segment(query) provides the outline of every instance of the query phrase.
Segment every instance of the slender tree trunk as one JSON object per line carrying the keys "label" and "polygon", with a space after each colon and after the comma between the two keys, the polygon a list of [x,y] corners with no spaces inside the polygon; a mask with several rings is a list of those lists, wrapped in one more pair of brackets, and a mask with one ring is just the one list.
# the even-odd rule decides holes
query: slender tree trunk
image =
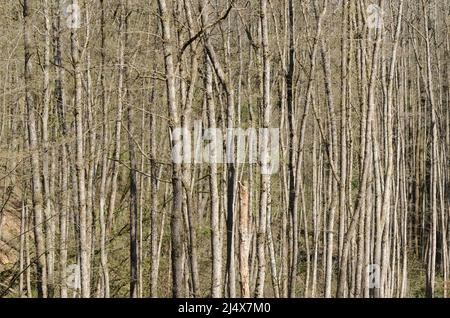
{"label": "slender tree trunk", "polygon": [[[76,28],[71,28],[71,51],[74,74],[74,88],[75,92],[74,105],[74,111],[76,134],[76,167],[78,198],[79,226],[79,240],[81,268],[81,294],[83,298],[90,298],[90,271],[88,243],[87,233],[89,224],[87,224],[86,187],[84,153],[84,135],[82,89],[78,37]],[[72,5],[75,6],[77,0],[72,0]]]}
{"label": "slender tree trunk", "polygon": [[24,46],[24,60],[25,100],[27,112],[28,137],[29,143],[29,150],[31,154],[32,185],[33,185],[32,193],[33,207],[33,224],[36,248],[37,266],[37,283],[38,297],[42,297],[46,298],[48,296],[47,281],[47,271],[45,241],[45,236],[43,230],[43,196],[41,183],[40,168],[39,148],[35,114],[36,110],[36,106],[35,95],[33,91],[33,83],[34,79],[32,73],[33,51],[31,33],[31,23],[30,6],[28,0],[24,0],[23,5],[23,18]]}
{"label": "slender tree trunk", "polygon": [[[183,262],[183,258],[182,205],[182,192],[181,165],[178,163],[173,163],[172,168],[173,201],[172,210],[171,223],[172,265],[173,285],[172,290],[173,296],[178,298],[183,296],[183,274],[182,270]],[[170,128],[172,132],[174,128],[177,128],[180,123],[178,112],[177,98],[175,88],[175,71],[173,57],[174,51],[171,32],[170,17],[168,9],[165,0],[158,0],[159,10],[162,28],[162,34],[164,53],[166,79],[167,99],[168,108],[170,119]],[[175,141],[172,141],[172,148],[176,147]]]}

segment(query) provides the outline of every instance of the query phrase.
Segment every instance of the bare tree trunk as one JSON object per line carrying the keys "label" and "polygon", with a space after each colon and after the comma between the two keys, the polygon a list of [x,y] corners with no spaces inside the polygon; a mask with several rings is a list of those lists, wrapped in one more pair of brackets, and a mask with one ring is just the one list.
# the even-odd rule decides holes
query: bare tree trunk
{"label": "bare tree trunk", "polygon": [[106,188],[108,168],[109,140],[109,129],[108,118],[109,112],[108,105],[106,101],[105,72],[105,51],[106,47],[105,26],[105,13],[104,0],[100,0],[101,18],[101,64],[100,69],[101,77],[100,81],[101,89],[101,102],[103,119],[102,124],[102,133],[103,137],[102,140],[101,177],[99,195],[99,212],[100,234],[100,258],[102,278],[102,296],[106,298],[110,298],[110,288],[108,264],[108,251],[106,245],[107,236],[106,225]]}
{"label": "bare tree trunk", "polygon": [[262,135],[260,134],[262,149],[261,154],[261,174],[260,197],[260,201],[259,220],[257,240],[258,250],[258,268],[256,292],[256,297],[264,297],[265,274],[266,258],[265,260],[266,238],[267,216],[268,202],[270,187],[270,180],[269,167],[270,163],[269,152],[267,148],[269,145],[269,135],[268,130],[270,126],[271,109],[270,90],[270,64],[268,46],[268,29],[267,0],[260,0],[260,16],[261,20],[262,48],[263,72],[263,106],[262,111],[263,118],[262,123],[264,131]]}
{"label": "bare tree trunk", "polygon": [[[88,243],[87,230],[88,232],[86,198],[86,180],[85,176],[84,147],[84,139],[83,116],[81,72],[80,65],[79,50],[78,37],[76,28],[72,28],[71,33],[71,52],[74,71],[74,88],[75,92],[74,105],[74,112],[76,131],[76,166],[77,178],[78,200],[79,224],[80,224],[79,233],[79,241],[81,268],[81,294],[83,298],[90,298],[90,271]],[[72,0],[72,5],[75,6],[77,0]]]}
{"label": "bare tree trunk", "polygon": [[23,16],[24,46],[24,60],[25,100],[27,111],[27,121],[28,129],[29,149],[31,156],[32,183],[33,187],[32,191],[33,207],[34,232],[36,249],[37,265],[37,283],[38,297],[42,297],[46,298],[48,296],[47,281],[47,271],[45,241],[45,236],[43,230],[43,196],[41,183],[39,149],[35,115],[36,109],[35,95],[33,91],[32,59],[33,52],[31,34],[31,20],[30,9],[28,0],[24,0],[23,5]]}
{"label": "bare tree trunk", "polygon": [[[222,244],[221,240],[219,200],[217,174],[217,165],[215,161],[218,154],[214,152],[209,155],[211,155],[210,166],[210,186],[211,196],[210,200],[211,204],[211,237],[212,259],[211,297],[218,298],[222,297]],[[208,112],[208,123],[210,128],[216,128],[216,116],[212,84],[212,72],[211,63],[207,55],[205,58],[205,71],[206,101]],[[213,151],[217,151],[215,148]]]}
{"label": "bare tree trunk", "polygon": [[434,298],[435,288],[436,262],[437,236],[437,223],[438,221],[437,206],[438,166],[438,135],[436,110],[436,106],[434,98],[434,90],[432,70],[431,54],[429,30],[429,19],[427,7],[429,8],[429,4],[422,0],[424,19],[425,38],[426,50],[427,91],[431,114],[431,123],[432,129],[431,136],[432,140],[431,159],[431,171],[430,176],[431,180],[431,195],[430,199],[431,207],[431,221],[429,233],[429,252],[427,258],[426,293],[427,297]]}
{"label": "bare tree trunk", "polygon": [[[172,289],[173,296],[178,298],[183,296],[183,274],[182,270],[183,264],[183,254],[182,197],[181,165],[178,163],[173,163],[172,168],[173,204],[172,208],[171,225],[172,263],[173,286]],[[173,63],[173,44],[171,37],[170,15],[165,0],[158,0],[159,9],[162,28],[162,35],[165,58],[166,85],[167,93],[167,101],[169,114],[171,121],[169,126],[171,130],[178,127],[180,123],[175,87],[175,69]],[[175,147],[175,141],[172,141],[172,147]]]}
{"label": "bare tree trunk", "polygon": [[248,201],[249,199],[248,194],[248,190],[245,184],[240,183],[239,186],[240,217],[239,227],[240,235],[240,267],[241,297],[246,298],[250,298],[249,259],[249,251],[250,247],[249,234],[249,218]]}
{"label": "bare tree trunk", "polygon": [[297,163],[296,153],[297,145],[295,118],[294,87],[295,48],[294,43],[295,39],[294,20],[295,15],[293,1],[289,0],[288,5],[289,50],[288,57],[288,67],[286,76],[287,94],[288,130],[289,136],[288,142],[289,146],[289,156],[288,171],[289,177],[288,182],[289,184],[288,211],[290,219],[289,234],[289,240],[290,262],[288,280],[289,297],[294,297],[295,293],[297,270],[298,246],[298,223],[297,202],[296,198],[297,194],[296,189],[297,189],[296,184],[299,180],[296,180],[295,168]]}
{"label": "bare tree trunk", "polygon": [[50,76],[49,72],[50,64],[50,40],[51,25],[50,18],[51,18],[48,0],[45,0],[44,5],[45,27],[45,39],[44,62],[43,68],[44,70],[44,84],[43,101],[42,124],[42,131],[43,151],[42,158],[44,194],[45,206],[44,212],[46,221],[45,226],[47,258],[48,297],[52,298],[54,293],[54,243],[54,222],[52,214],[52,208],[50,190],[50,186],[49,155],[49,134],[48,125],[50,102]]}
{"label": "bare tree trunk", "polygon": [[[152,132],[150,138],[151,172],[151,179],[150,183],[151,191],[151,262],[150,285],[150,297],[158,297],[158,225],[158,206],[157,208],[158,200],[158,186],[157,175],[158,173],[156,161],[157,152],[156,139],[156,135],[157,127],[155,115],[151,113],[150,122],[150,131]],[[154,101],[155,87],[155,83],[153,83],[151,102],[152,104]],[[161,227],[161,232],[164,230]]]}

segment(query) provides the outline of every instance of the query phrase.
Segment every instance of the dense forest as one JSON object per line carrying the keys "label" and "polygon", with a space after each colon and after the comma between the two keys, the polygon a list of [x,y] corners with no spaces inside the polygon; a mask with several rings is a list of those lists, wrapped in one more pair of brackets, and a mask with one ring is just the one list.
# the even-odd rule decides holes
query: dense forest
{"label": "dense forest", "polygon": [[450,6],[448,0],[19,0],[0,3],[0,297],[25,297],[178,297],[317,297],[362,298],[449,297],[450,290]]}

